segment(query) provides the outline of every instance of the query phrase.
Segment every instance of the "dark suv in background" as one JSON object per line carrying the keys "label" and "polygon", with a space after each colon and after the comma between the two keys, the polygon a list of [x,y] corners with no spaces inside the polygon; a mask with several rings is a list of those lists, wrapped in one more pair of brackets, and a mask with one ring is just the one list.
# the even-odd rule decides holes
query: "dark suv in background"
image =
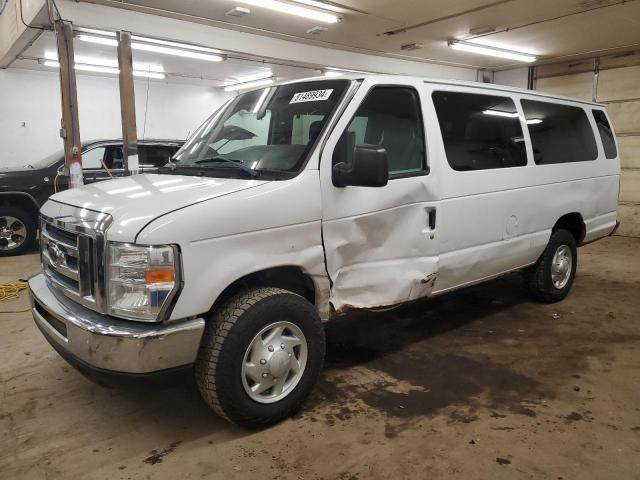
{"label": "dark suv in background", "polygon": [[[37,162],[23,166],[0,170],[0,256],[20,255],[33,246],[37,233],[37,221],[39,209],[54,192],[68,189],[67,178],[59,174],[64,164],[64,154],[61,150]],[[122,140],[101,140],[83,143],[82,152],[84,184],[87,184],[123,176]],[[180,140],[139,140],[138,145],[138,154],[141,173],[155,173],[158,167],[165,165],[171,157],[185,143]]]}

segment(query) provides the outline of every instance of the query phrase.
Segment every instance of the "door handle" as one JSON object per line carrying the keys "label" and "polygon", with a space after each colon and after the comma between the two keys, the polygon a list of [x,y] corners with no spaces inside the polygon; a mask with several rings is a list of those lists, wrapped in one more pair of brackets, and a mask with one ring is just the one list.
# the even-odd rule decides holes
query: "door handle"
{"label": "door handle", "polygon": [[435,230],[436,226],[436,209],[434,208],[429,210],[428,215],[428,223],[430,230]]}

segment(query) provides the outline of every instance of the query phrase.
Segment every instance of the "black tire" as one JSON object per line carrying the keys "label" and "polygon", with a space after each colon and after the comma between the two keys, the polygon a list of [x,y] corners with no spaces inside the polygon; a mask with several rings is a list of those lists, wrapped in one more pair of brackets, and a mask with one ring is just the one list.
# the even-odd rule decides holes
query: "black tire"
{"label": "black tire", "polygon": [[7,240],[5,239],[0,239],[0,257],[21,255],[34,246],[37,234],[37,228],[35,219],[27,212],[21,208],[10,206],[0,206],[0,228],[4,227],[4,221],[1,219],[8,217],[13,217],[19,220],[23,224],[26,229],[26,235],[21,243],[14,247],[8,247]]}
{"label": "black tire", "polygon": [[[322,368],[325,352],[325,339],[323,325],[313,305],[301,296],[279,288],[261,287],[247,290],[233,297],[214,313],[206,326],[195,367],[195,379],[203,399],[216,413],[231,422],[249,428],[262,428],[276,423],[293,415],[299,410],[316,383]],[[287,396],[273,403],[260,403],[252,399],[244,389],[241,371],[245,354],[249,345],[257,334],[264,328],[278,321],[287,321],[293,323],[303,332],[307,345],[307,359],[306,366],[299,381]]]}
{"label": "black tire", "polygon": [[[560,229],[553,232],[547,245],[542,255],[534,265],[526,269],[524,273],[525,281],[525,286],[528,296],[537,301],[547,303],[554,303],[563,300],[568,294],[575,278],[577,263],[577,251],[575,239],[571,233],[566,230]],[[552,269],[553,259],[556,251],[563,246],[567,246],[571,253],[572,259],[570,272],[570,276],[565,285],[561,288],[555,287],[552,277]]]}

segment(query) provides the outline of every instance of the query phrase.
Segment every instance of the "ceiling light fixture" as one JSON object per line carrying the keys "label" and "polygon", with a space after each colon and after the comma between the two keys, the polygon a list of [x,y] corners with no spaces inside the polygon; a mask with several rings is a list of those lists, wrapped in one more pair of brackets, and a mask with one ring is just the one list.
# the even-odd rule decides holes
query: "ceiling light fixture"
{"label": "ceiling light fixture", "polygon": [[[119,68],[105,65],[86,64],[80,63],[75,63],[75,70],[80,71],[85,71],[97,73],[119,74]],[[139,77],[157,79],[162,79],[166,78],[166,74],[160,72],[137,70],[133,70],[133,77]],[[61,64],[56,60],[45,59],[42,63],[43,65],[48,67],[59,68]]]}
{"label": "ceiling light fixture", "polygon": [[[74,62],[77,64],[93,65],[98,66],[118,68],[118,61],[115,59],[102,58],[79,55],[74,55]],[[142,62],[133,62],[133,70],[136,71],[162,73],[164,73],[164,69],[161,65]],[[44,58],[48,60],[58,61],[57,53],[53,51],[46,51]]]}
{"label": "ceiling light fixture", "polygon": [[206,53],[219,54],[223,53],[220,50],[202,46],[182,43],[165,40],[146,37],[132,35],[132,41],[137,41],[146,43],[150,43],[168,46],[180,49],[192,50]]}
{"label": "ceiling light fixture", "polygon": [[[225,60],[223,56],[214,53],[220,53],[218,50],[166,41],[154,39],[149,39],[144,37],[132,36],[133,41],[131,44],[131,49],[136,50],[159,53],[170,55],[209,61],[218,62]],[[118,43],[117,39],[99,36],[80,34],[77,38],[82,41],[103,45],[116,46],[117,48]],[[171,48],[174,46],[179,46],[183,48]],[[171,45],[171,47],[163,45]],[[211,53],[203,53],[205,52],[213,52]]]}
{"label": "ceiling light fixture", "polygon": [[293,0],[294,2],[314,7],[339,13],[346,11],[346,9],[342,7],[321,1],[315,0]]}
{"label": "ceiling light fixture", "polygon": [[508,59],[529,63],[536,61],[537,57],[534,55],[501,48],[473,43],[469,41],[459,40],[449,40],[448,45],[452,49],[485,55]]}
{"label": "ceiling light fixture", "polygon": [[274,83],[274,78],[264,78],[266,79],[257,80],[249,82],[241,83],[225,86],[224,89],[225,92],[229,92],[234,91],[267,85]]}
{"label": "ceiling light fixture", "polygon": [[[238,2],[279,12],[281,13],[293,15],[326,23],[336,23],[340,21],[341,17],[335,14],[310,8],[279,0],[237,0]],[[320,2],[316,1],[312,2],[308,0],[302,3],[327,10],[327,6]]]}
{"label": "ceiling light fixture", "polygon": [[273,77],[273,74],[271,70],[266,71],[262,72],[256,74],[248,75],[236,78],[232,80],[224,82],[222,86],[232,86],[237,84],[241,84],[254,81],[266,79]]}

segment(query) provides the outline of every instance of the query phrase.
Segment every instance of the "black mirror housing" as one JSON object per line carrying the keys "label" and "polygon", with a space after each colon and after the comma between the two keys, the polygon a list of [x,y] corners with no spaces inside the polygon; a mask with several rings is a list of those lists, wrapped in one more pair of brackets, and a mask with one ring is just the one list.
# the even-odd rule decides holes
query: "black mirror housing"
{"label": "black mirror housing", "polygon": [[375,145],[370,145],[364,144],[355,146],[352,162],[349,164],[345,162],[338,163],[333,166],[332,175],[332,183],[337,187],[353,186],[372,187],[381,187],[387,185],[388,181],[388,164],[387,153],[383,146]]}

